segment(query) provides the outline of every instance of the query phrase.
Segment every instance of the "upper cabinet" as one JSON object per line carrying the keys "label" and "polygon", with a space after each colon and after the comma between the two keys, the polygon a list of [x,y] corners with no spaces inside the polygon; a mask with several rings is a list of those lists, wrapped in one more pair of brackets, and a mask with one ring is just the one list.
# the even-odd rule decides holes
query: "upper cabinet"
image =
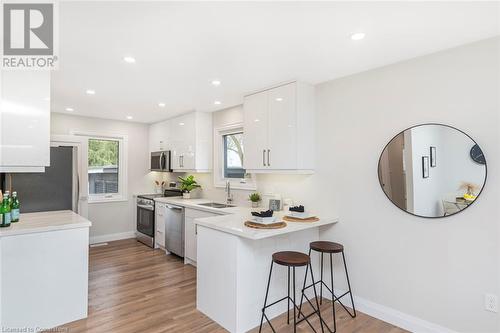
{"label": "upper cabinet", "polygon": [[50,166],[50,71],[16,71],[0,71],[0,172],[44,172],[46,166]]}
{"label": "upper cabinet", "polygon": [[299,173],[308,174],[314,172],[315,149],[314,130],[315,124],[314,87],[300,82],[293,82],[246,96],[244,100],[244,131],[245,153],[244,167],[248,172],[259,173]]}
{"label": "upper cabinet", "polygon": [[192,112],[161,122],[150,125],[150,151],[171,150],[172,168],[174,172],[209,172],[212,168],[212,113]]}

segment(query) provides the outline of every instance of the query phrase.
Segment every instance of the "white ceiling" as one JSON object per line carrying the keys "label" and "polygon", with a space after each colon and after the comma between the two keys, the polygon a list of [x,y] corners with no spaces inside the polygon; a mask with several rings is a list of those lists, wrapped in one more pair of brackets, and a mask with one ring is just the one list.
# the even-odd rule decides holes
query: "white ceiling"
{"label": "white ceiling", "polygon": [[[73,114],[123,120],[128,116],[139,122],[154,122],[191,110],[212,111],[240,104],[245,93],[293,79],[298,79],[314,84],[500,34],[500,9],[498,2],[294,2],[128,2],[114,1],[110,2],[61,2],[60,7],[60,69],[53,73],[51,103],[53,112],[64,112],[67,107],[74,108]],[[352,42],[350,34],[361,31],[366,33],[366,39]],[[121,59],[125,56],[134,56],[136,64],[128,64]],[[222,83],[218,88],[211,85],[212,79],[219,79]],[[96,94],[91,96],[84,93],[88,89],[96,90]],[[158,102],[165,102],[166,108],[157,107]],[[223,103],[215,107],[214,100],[219,100]]]}

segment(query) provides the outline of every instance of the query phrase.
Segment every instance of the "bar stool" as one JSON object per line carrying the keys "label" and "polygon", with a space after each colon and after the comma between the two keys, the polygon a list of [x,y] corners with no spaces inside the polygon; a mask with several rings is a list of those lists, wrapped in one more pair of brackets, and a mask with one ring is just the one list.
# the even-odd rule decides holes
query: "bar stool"
{"label": "bar stool", "polygon": [[[282,252],[277,252],[272,255],[271,267],[270,269],[266,292],[259,330],[261,333],[264,317],[274,333],[276,332],[270,321],[265,313],[266,309],[282,301],[286,300],[288,301],[287,324],[290,324],[290,302],[293,302],[293,315],[294,333],[296,332],[296,328],[299,323],[305,320],[315,333],[316,331],[309,321],[308,318],[316,313],[320,317],[321,329],[324,332],[319,305],[316,289],[309,256],[303,253],[290,251],[284,251]],[[295,300],[295,295],[296,291],[295,286],[295,271],[296,267],[301,267],[306,266],[306,272],[309,267],[311,270],[311,276],[312,284],[316,301],[316,306],[315,308],[307,296],[305,296],[314,311],[300,320],[297,320],[296,311],[298,307]],[[273,267],[274,264],[285,266],[288,270],[288,295],[268,305],[267,302]],[[290,297],[290,271],[292,267],[293,273],[293,298]],[[299,316],[301,314],[299,310]]]}
{"label": "bar stool", "polygon": [[[321,255],[320,280],[316,281],[306,287],[304,282],[304,287],[301,294],[304,295],[305,290],[316,284],[320,283],[320,304],[322,304],[323,286],[331,293],[332,297],[333,323],[334,327],[332,331],[325,322],[325,325],[330,333],[336,333],[335,301],[339,302],[339,303],[352,318],[356,318],[356,312],[352,294],[345,257],[344,252],[344,248],[342,244],[326,241],[316,241],[310,243],[309,257],[312,250],[319,252]],[[341,253],[347,280],[348,287],[348,291],[337,297],[334,293],[333,264],[332,256],[337,253]],[[325,253],[330,255],[330,268],[331,288],[323,281],[323,257]],[[350,296],[353,312],[351,313],[341,301],[341,298],[347,295],[348,293]],[[300,306],[299,308],[299,318],[301,313]],[[307,268],[306,270],[306,278],[307,276]],[[301,305],[303,301],[301,297]]]}

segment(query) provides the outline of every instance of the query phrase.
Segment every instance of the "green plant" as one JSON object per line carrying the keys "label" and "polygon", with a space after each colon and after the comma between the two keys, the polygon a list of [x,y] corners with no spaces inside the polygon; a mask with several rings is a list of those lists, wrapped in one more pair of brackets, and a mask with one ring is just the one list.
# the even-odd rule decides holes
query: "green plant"
{"label": "green plant", "polygon": [[193,175],[189,175],[189,176],[185,178],[179,177],[181,176],[177,177],[181,180],[180,187],[181,191],[184,192],[188,193],[195,189],[196,188],[201,188],[201,186],[195,180]]}
{"label": "green plant", "polygon": [[251,194],[250,193],[249,198],[251,202],[259,202],[261,201],[261,197],[259,193],[257,192]]}

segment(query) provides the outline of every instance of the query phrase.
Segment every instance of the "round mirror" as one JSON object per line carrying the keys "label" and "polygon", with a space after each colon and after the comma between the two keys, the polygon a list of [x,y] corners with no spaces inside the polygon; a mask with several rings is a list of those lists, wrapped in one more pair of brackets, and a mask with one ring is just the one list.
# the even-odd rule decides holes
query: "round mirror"
{"label": "round mirror", "polygon": [[425,124],[412,127],[397,134],[385,147],[379,159],[378,170],[379,181],[383,190],[389,199],[398,207],[407,212],[418,216],[432,218],[449,216],[458,213],[473,204],[481,192],[486,180],[487,170],[485,157],[481,149],[473,139],[462,131],[446,125],[436,124]]}

